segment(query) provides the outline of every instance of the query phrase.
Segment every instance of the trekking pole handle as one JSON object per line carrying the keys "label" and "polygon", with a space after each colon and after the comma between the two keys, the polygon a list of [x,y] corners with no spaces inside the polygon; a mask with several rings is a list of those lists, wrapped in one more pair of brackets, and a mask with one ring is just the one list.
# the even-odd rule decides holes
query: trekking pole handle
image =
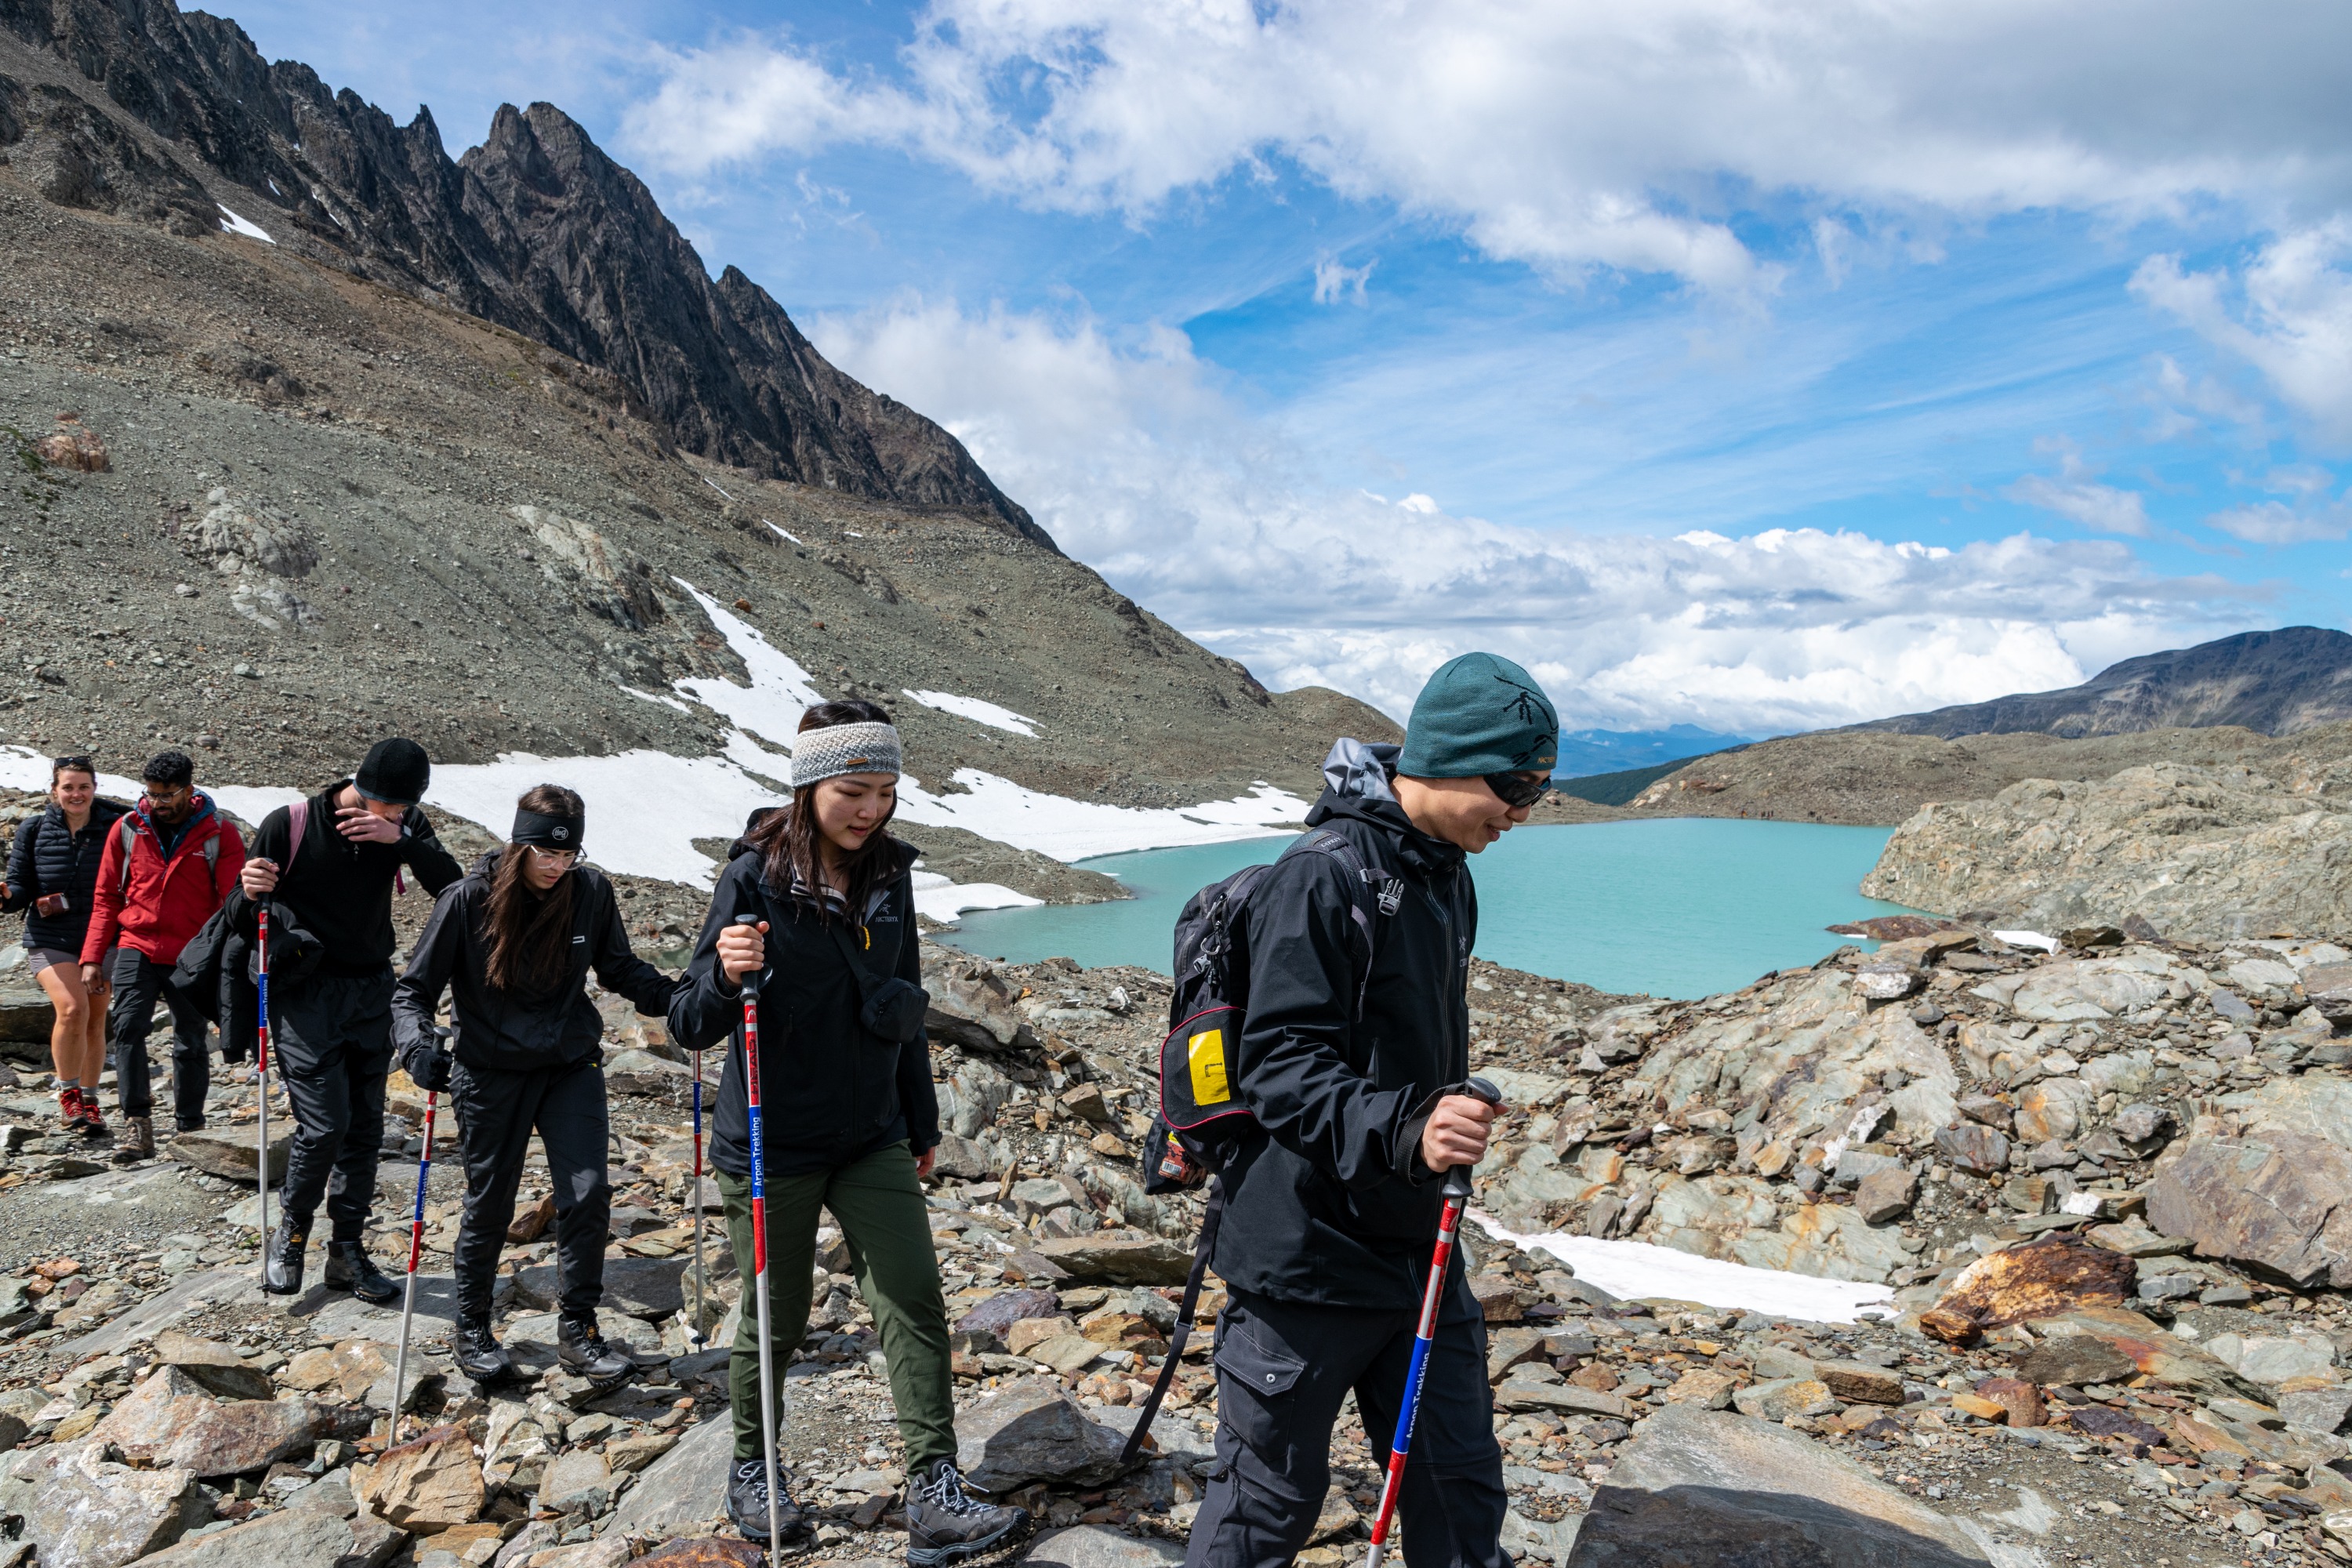
{"label": "trekking pole handle", "polygon": [[[739,990],[745,1000],[756,1000],[760,994],[761,979],[765,968],[765,956],[763,952],[761,966],[745,973],[739,982]],[[739,914],[731,923],[735,925],[757,929],[761,919],[755,912],[746,911]]]}
{"label": "trekking pole handle", "polygon": [[[1471,1180],[1471,1165],[1450,1167],[1442,1189],[1444,1197],[1466,1200],[1474,1194]],[[1463,1092],[1489,1105],[1500,1105],[1504,1100],[1502,1092],[1491,1082],[1482,1078],[1473,1077],[1466,1080]]]}

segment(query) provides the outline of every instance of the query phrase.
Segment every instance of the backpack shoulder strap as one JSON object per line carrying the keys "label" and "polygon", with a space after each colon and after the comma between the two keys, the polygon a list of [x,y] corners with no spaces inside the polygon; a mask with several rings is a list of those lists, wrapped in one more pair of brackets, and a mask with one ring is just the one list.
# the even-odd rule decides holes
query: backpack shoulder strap
{"label": "backpack shoulder strap", "polygon": [[1373,912],[1385,917],[1396,913],[1403,894],[1403,882],[1384,869],[1370,866],[1344,837],[1328,829],[1314,830],[1293,847],[1326,855],[1348,871],[1351,896],[1350,912],[1364,941],[1364,959],[1359,971],[1354,1016],[1360,1020],[1376,947],[1377,924]]}
{"label": "backpack shoulder strap", "polygon": [[127,899],[127,891],[131,877],[131,861],[136,840],[135,813],[126,813],[118,822],[118,831],[120,859],[120,882],[119,894]]}
{"label": "backpack shoulder strap", "polygon": [[310,805],[309,797],[299,797],[289,806],[289,841],[284,865],[280,868],[281,876],[290,870],[306,837]]}

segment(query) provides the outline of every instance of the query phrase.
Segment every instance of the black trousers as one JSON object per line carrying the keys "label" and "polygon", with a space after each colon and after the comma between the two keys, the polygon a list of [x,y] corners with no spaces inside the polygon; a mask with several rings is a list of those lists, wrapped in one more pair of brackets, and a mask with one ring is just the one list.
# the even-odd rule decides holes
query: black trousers
{"label": "black trousers", "polygon": [[487,1317],[490,1311],[494,1279],[533,1131],[541,1136],[553,1185],[562,1311],[568,1316],[593,1317],[603,1297],[604,1252],[609,1229],[610,1193],[607,1173],[608,1122],[606,1091],[600,1060],[593,1054],[575,1063],[521,1070],[471,1068],[460,1062],[453,1069],[449,1094],[461,1129],[467,1183],[465,1207],[454,1254],[460,1316]]}
{"label": "black trousers", "polygon": [[[1378,1469],[1386,1469],[1412,1346],[1418,1312],[1332,1307],[1235,1293],[1220,1319],[1214,1359],[1218,1373],[1217,1468],[1190,1537],[1185,1568],[1284,1568],[1304,1548],[1320,1510],[1329,1481],[1332,1429],[1345,1394],[1353,1390]],[[1432,1347],[1398,1510],[1402,1556],[1411,1568],[1510,1568],[1498,1542],[1507,1502],[1486,1377],[1484,1325],[1459,1285],[1451,1294]]]}
{"label": "black trousers", "polygon": [[146,1045],[154,1025],[154,1008],[160,994],[173,1023],[172,1054],[175,1124],[182,1130],[202,1125],[209,1083],[209,1063],[206,1047],[207,1026],[200,1012],[167,982],[173,968],[126,945],[117,949],[112,976],[113,994],[107,1020],[117,1077],[118,1108],[126,1118],[152,1116],[152,1068]]}
{"label": "black trousers", "polygon": [[281,1073],[297,1122],[282,1195],[286,1221],[291,1231],[306,1235],[323,1195],[334,1242],[360,1242],[373,1201],[383,1126],[384,1092],[392,1058],[390,1000],[394,979],[388,965],[377,974],[352,977],[313,974],[299,982],[271,983],[273,1066]]}

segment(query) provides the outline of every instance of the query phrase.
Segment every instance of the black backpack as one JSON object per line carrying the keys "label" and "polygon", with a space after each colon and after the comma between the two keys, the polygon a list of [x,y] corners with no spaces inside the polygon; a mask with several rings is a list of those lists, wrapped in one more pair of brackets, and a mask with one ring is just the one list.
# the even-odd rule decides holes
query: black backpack
{"label": "black backpack", "polygon": [[[1131,1462],[1172,1381],[1189,1335],[1224,1205],[1222,1172],[1255,1121],[1236,1095],[1232,1059],[1246,1015],[1249,975],[1241,919],[1250,896],[1274,867],[1272,863],[1251,866],[1197,892],[1182,906],[1174,927],[1174,984],[1170,1005],[1170,1029],[1160,1049],[1160,1101],[1146,1145],[1142,1184],[1147,1194],[1160,1194],[1210,1184],[1202,1229],[1161,1370],[1143,1405],[1122,1453],[1121,1464]],[[1361,940],[1356,946],[1354,1018],[1361,1019],[1380,918],[1396,913],[1404,884],[1384,869],[1367,865],[1345,837],[1319,828],[1291,843],[1282,858],[1302,853],[1327,854],[1343,868],[1354,896],[1350,912]]]}

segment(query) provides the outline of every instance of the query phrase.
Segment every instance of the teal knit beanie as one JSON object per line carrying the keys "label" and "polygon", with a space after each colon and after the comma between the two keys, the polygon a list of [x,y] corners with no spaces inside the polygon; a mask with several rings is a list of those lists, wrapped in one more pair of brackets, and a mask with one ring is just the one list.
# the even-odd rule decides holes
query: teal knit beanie
{"label": "teal knit beanie", "polygon": [[1426,778],[1465,778],[1497,773],[1539,771],[1549,775],[1556,762],[1559,726],[1555,708],[1531,676],[1517,663],[1492,654],[1474,651],[1445,663],[1430,678],[1413,705],[1397,769],[1402,775]]}

